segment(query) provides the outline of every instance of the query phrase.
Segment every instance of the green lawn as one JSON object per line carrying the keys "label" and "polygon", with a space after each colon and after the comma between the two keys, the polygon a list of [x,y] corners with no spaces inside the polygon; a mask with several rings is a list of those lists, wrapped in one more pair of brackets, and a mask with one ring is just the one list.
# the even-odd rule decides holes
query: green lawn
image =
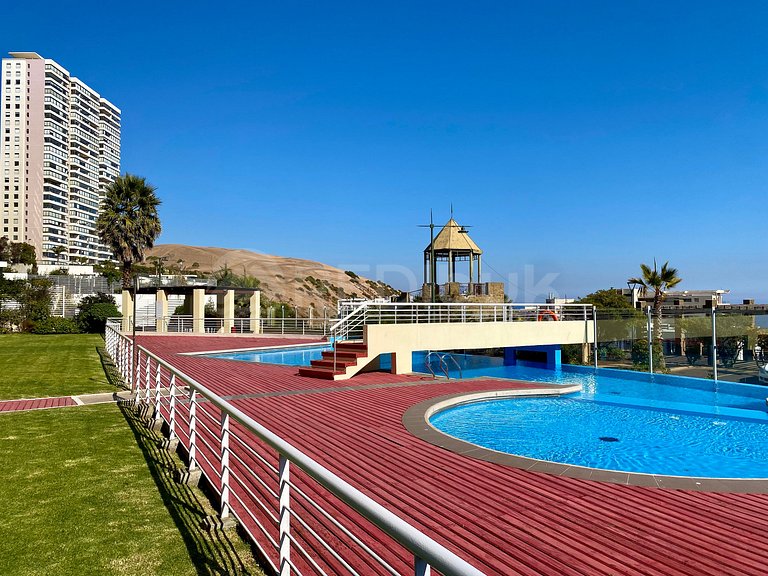
{"label": "green lawn", "polygon": [[166,575],[260,574],[246,544],[231,532],[206,532],[199,526],[204,515],[213,513],[208,503],[198,490],[174,483],[171,470],[176,466],[175,458],[157,447],[155,436],[136,422],[130,409],[110,404],[2,414],[0,418],[0,468],[3,478],[0,490],[0,574],[11,575]]}
{"label": "green lawn", "polygon": [[59,335],[6,334],[0,337],[0,399],[11,399],[77,395],[81,394],[111,391],[116,389],[106,380],[97,349],[105,346],[101,336],[90,334]]}
{"label": "green lawn", "polygon": [[[107,404],[0,414],[0,576],[62,575],[187,575],[262,574],[247,545],[233,530],[206,532],[201,526],[202,519],[215,513],[202,491],[174,482],[174,471],[182,465],[177,456],[157,447],[160,436],[141,425],[130,406]],[[93,335],[0,335],[0,399],[57,396],[116,390],[115,371],[108,358],[103,367],[97,348],[104,346],[101,337]]]}

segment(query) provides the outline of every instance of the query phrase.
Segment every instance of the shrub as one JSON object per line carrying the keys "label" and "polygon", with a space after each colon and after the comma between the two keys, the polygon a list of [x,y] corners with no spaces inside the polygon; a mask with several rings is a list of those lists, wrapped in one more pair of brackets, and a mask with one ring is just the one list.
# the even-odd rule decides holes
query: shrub
{"label": "shrub", "polygon": [[80,301],[78,314],[76,316],[76,320],[81,331],[89,333],[103,333],[105,330],[106,320],[111,317],[119,317],[120,313],[116,306],[112,296],[101,292],[94,295],[86,296]]}
{"label": "shrub", "polygon": [[[631,357],[634,369],[643,371],[647,371],[649,367],[648,340],[644,339],[638,339],[633,344],[631,353]],[[664,358],[661,352],[661,345],[657,342],[653,342],[653,357],[654,371],[659,372],[666,371]]]}
{"label": "shrub", "polygon": [[121,316],[119,311],[114,303],[102,303],[93,304],[84,309],[80,310],[76,317],[77,325],[81,331],[89,333],[104,333],[107,319]]}
{"label": "shrub", "polygon": [[29,331],[35,334],[70,334],[79,333],[80,331],[77,324],[74,320],[61,317],[48,317],[48,318],[35,322]]}
{"label": "shrub", "polygon": [[583,360],[582,355],[583,353],[581,344],[566,344],[561,346],[561,362],[567,364],[583,364]]}

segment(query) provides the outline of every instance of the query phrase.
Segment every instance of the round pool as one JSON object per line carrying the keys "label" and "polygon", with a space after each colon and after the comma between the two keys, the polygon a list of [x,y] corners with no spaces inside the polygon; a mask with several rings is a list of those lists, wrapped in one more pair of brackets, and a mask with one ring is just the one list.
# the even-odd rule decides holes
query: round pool
{"label": "round pool", "polygon": [[500,399],[458,405],[433,414],[429,421],[434,428],[457,439],[500,452],[551,462],[607,470],[658,475],[717,478],[768,478],[768,424],[764,421],[719,414],[710,414],[658,408],[641,405],[600,402],[577,394],[569,397]]}

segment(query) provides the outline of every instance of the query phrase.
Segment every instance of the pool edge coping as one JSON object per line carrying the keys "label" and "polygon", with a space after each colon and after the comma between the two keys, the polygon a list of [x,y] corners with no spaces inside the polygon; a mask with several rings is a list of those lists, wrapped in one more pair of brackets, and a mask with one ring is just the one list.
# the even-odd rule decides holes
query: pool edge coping
{"label": "pool edge coping", "polygon": [[[510,454],[483,447],[464,441],[440,431],[429,423],[429,418],[438,412],[457,405],[492,399],[519,397],[556,396],[575,392],[581,389],[580,385],[572,386],[548,386],[530,381],[531,388],[517,389],[502,388],[478,392],[463,392],[434,397],[415,404],[405,411],[402,418],[402,424],[412,435],[428,443],[463,456],[519,469],[581,480],[587,480],[639,487],[712,492],[745,493],[768,493],[768,479],[722,478],[675,476],[608,470],[561,463]],[[499,379],[500,386],[505,380]]]}

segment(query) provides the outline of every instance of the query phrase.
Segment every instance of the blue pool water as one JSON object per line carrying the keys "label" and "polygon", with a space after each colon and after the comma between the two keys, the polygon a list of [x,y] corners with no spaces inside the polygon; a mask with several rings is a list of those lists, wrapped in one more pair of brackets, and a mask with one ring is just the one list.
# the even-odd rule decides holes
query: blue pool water
{"label": "blue pool water", "polygon": [[498,377],[563,384],[582,384],[583,391],[556,398],[526,398],[486,401],[454,407],[434,415],[430,424],[447,434],[487,448],[543,460],[604,469],[665,475],[728,478],[768,478],[768,417],[764,403],[768,390],[764,387],[700,379],[619,371],[566,366],[556,371],[520,366],[503,366],[501,359],[474,358],[468,360],[464,376],[492,375]]}
{"label": "blue pool water", "polygon": [[254,350],[239,352],[232,352],[216,354],[206,354],[207,357],[248,362],[266,363],[297,366],[308,366],[312,360],[321,359],[323,350],[332,350],[331,345],[326,345],[318,346],[315,345],[311,346],[305,346],[289,347],[278,349],[272,349]]}
{"label": "blue pool water", "polygon": [[[453,353],[460,366],[463,378],[493,377],[563,385],[581,384],[581,392],[557,398],[526,398],[481,402],[454,407],[434,415],[430,422],[443,432],[481,446],[513,454],[569,464],[614,470],[681,476],[768,478],[768,418],[765,401],[768,391],[766,387],[700,379],[602,369],[596,372],[590,367],[566,366],[554,371],[532,366],[503,366],[503,359]],[[210,355],[219,358],[300,366],[320,358],[322,351],[332,349],[329,344]],[[426,373],[424,351],[413,354],[413,370]],[[450,377],[459,377],[459,370],[449,361]],[[391,359],[384,357],[380,365],[386,370]]]}

